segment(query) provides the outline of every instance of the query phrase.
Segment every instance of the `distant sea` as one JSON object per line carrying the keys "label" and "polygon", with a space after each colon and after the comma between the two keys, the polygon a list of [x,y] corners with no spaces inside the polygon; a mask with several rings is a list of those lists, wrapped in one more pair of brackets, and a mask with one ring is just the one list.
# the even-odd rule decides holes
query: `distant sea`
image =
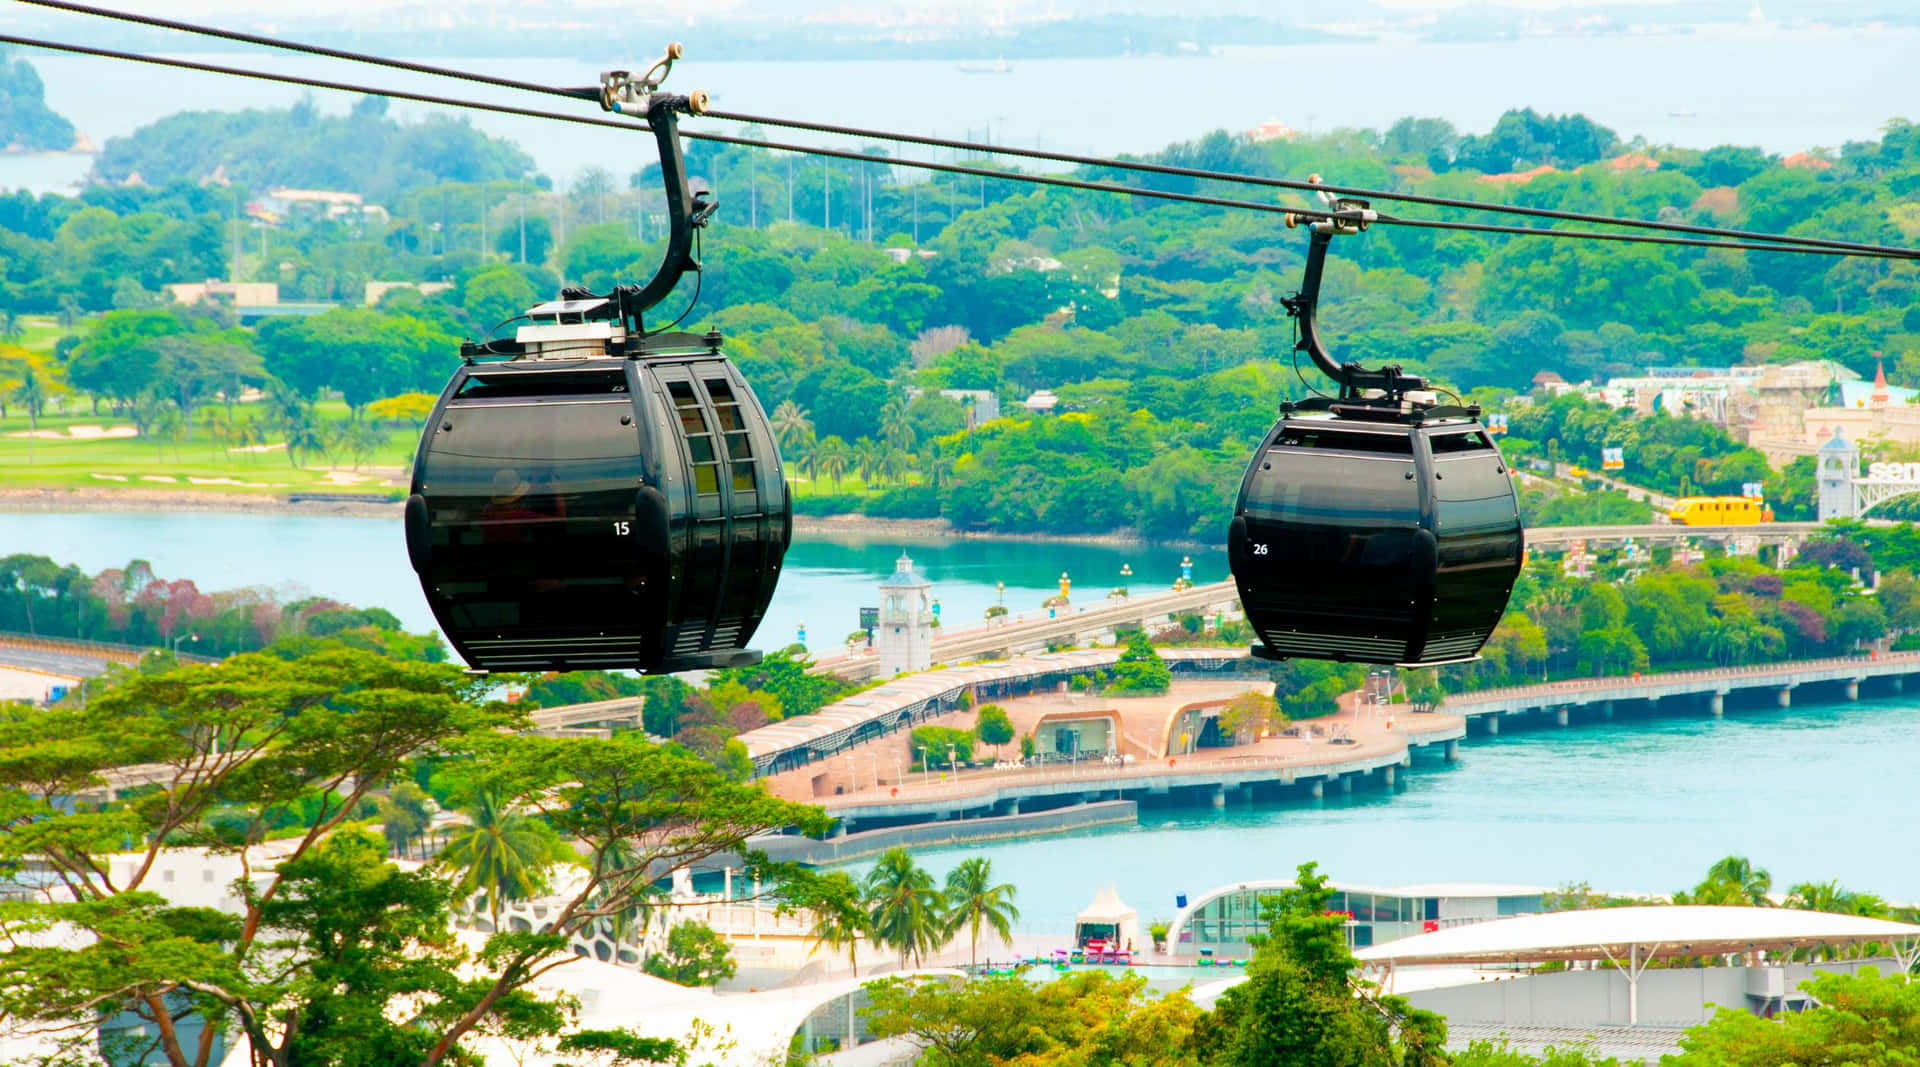
{"label": "distant sea", "polygon": [[[965,73],[951,61],[792,62],[701,62],[697,32],[686,36],[687,54],[668,84],[678,91],[704,87],[723,108],[1098,154],[1150,152],[1219,128],[1240,132],[1270,120],[1315,133],[1338,127],[1385,127],[1404,115],[1441,116],[1467,132],[1484,132],[1509,107],[1584,113],[1626,137],[1679,146],[1752,145],[1782,154],[1876,137],[1890,117],[1920,118],[1920,82],[1910,71],[1920,51],[1920,29],[1779,28],[1762,25],[1715,26],[1690,34],[1537,37],[1498,42],[1436,43],[1399,39],[1226,49],[1209,56],[1016,61],[1006,74]],[[47,100],[98,144],[179,111],[284,107],[304,94],[300,89],[91,58],[27,53],[45,80]],[[590,165],[628,174],[651,160],[651,145],[638,138],[551,122],[471,113],[473,125],[518,142],[561,184]],[[207,61],[590,114],[592,106],[297,56],[225,53]],[[600,60],[423,58],[428,62],[560,85],[593,85],[602,67],[644,68],[643,56],[609,56]],[[66,192],[89,168],[86,156],[0,156],[0,186]],[[353,97],[316,90],[313,98],[326,111],[345,111]],[[413,118],[428,108],[396,103],[393,114]]]}

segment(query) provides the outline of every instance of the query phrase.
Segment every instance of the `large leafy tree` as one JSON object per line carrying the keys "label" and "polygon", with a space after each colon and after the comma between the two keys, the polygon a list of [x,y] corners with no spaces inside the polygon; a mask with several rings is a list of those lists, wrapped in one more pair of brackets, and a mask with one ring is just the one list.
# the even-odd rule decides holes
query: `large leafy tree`
{"label": "large leafy tree", "polygon": [[[266,1033],[284,992],[268,975],[279,963],[261,941],[272,936],[268,911],[327,835],[349,819],[374,788],[423,747],[511,721],[503,711],[474,704],[479,686],[450,667],[390,661],[368,653],[334,648],[294,662],[257,654],[235,656],[219,666],[190,666],[155,674],[135,673],[82,708],[57,708],[0,724],[0,864],[44,864],[58,886],[45,901],[16,907],[2,919],[11,934],[55,922],[86,936],[70,946],[36,947],[22,939],[0,956],[0,1014],[55,1023],[86,1018],[103,1006],[123,1005],[159,1030],[162,1049],[170,1063],[205,1065],[212,1049],[183,1047],[170,1022],[182,999],[212,1023],[235,1018],[264,1056],[288,1045]],[[239,916],[171,906],[148,885],[164,852],[186,846],[225,850],[258,837],[275,811],[302,810],[305,824],[279,868],[250,885]],[[67,798],[152,781],[122,802],[73,806]],[[223,829],[222,811],[240,815]]]}
{"label": "large leafy tree", "polygon": [[[562,1006],[529,997],[528,983],[569,959],[572,936],[644,903],[656,877],[723,852],[743,851],[747,836],[789,825],[820,833],[822,815],[724,778],[705,762],[626,735],[610,740],[528,738],[501,730],[521,724],[505,706],[479,703],[485,685],[449,667],[323,644],[297,659],[249,653],[221,663],[130,675],[85,706],[0,718],[0,865],[36,864],[53,879],[44,900],[10,903],[0,916],[0,1014],[60,1028],[120,1007],[157,1032],[156,1047],[171,1065],[207,1067],[218,1027],[242,1036],[256,1061],[287,1067],[308,1063],[435,1063],[466,1057],[463,1042],[482,1033],[549,1035],[566,1023]],[[345,823],[368,811],[379,784],[408,778],[413,760],[428,753],[504,810],[543,820],[573,844],[583,866],[540,933],[496,933],[471,956],[445,940],[459,897],[457,880],[438,871],[404,876],[386,864],[384,843],[345,835]],[[228,912],[177,906],[155,890],[162,859],[184,848],[263,859],[245,848],[272,825],[293,833],[272,863],[235,882],[236,906]],[[174,1023],[185,1011],[208,1022],[200,1040]],[[30,936],[49,929],[71,930],[71,940]],[[773,885],[783,873],[755,862]]]}
{"label": "large leafy tree", "polygon": [[1767,1067],[1784,1064],[1902,1064],[1920,1062],[1920,986],[1903,975],[1881,975],[1866,967],[1858,975],[1816,974],[1802,986],[1820,1004],[1818,1008],[1769,1020],[1738,1009],[1721,1009],[1714,1019],[1689,1031],[1681,1041],[1681,1053],[1662,1061],[1672,1067]]}
{"label": "large leafy tree", "polygon": [[1269,933],[1259,937],[1246,982],[1226,992],[1216,1010],[1214,1062],[1225,1065],[1368,1067],[1375,1064],[1440,1065],[1447,1062],[1444,1052],[1445,1025],[1437,1015],[1411,1008],[1403,999],[1378,995],[1350,977],[1358,964],[1347,945],[1343,917],[1331,911],[1334,890],[1311,862],[1300,866],[1295,886],[1261,902]]}
{"label": "large leafy tree", "polygon": [[1182,1067],[1202,1063],[1208,1020],[1182,990],[1156,999],[1147,994],[1145,977],[1093,971],[1072,974],[1039,986],[1015,975],[976,979],[957,985],[939,978],[897,978],[868,985],[870,1004],[863,1012],[876,1036],[908,1036],[922,1051],[918,1062],[933,1067],[971,1067],[990,1064],[1055,1065],[1062,1067]]}
{"label": "large leafy tree", "polygon": [[697,921],[685,921],[676,925],[669,931],[664,951],[650,955],[643,966],[646,973],[688,986],[714,985],[734,976],[738,967],[731,957],[730,942],[710,927]]}

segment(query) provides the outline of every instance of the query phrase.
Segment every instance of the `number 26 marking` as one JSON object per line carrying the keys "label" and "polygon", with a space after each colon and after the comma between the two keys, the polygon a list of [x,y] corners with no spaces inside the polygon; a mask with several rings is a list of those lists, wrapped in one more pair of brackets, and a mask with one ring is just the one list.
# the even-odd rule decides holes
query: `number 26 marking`
{"label": "number 26 marking", "polygon": [[1256,556],[1264,556],[1269,554],[1269,545],[1262,543],[1254,543],[1252,547],[1252,554]]}

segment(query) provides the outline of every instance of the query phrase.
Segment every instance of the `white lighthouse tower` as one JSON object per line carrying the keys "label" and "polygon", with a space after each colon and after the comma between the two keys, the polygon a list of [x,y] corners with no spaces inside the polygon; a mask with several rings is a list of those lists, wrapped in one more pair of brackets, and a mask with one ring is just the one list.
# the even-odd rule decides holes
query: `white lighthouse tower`
{"label": "white lighthouse tower", "polygon": [[915,572],[911,558],[904,552],[896,562],[896,572],[880,583],[881,601],[878,620],[877,639],[880,673],[883,677],[923,670],[930,666],[934,619],[929,582]]}
{"label": "white lighthouse tower", "polygon": [[1854,482],[1859,473],[1860,451],[1836,428],[1832,438],[1818,448],[1816,474],[1818,517],[1822,522],[1832,519],[1857,517],[1861,509],[1859,491]]}

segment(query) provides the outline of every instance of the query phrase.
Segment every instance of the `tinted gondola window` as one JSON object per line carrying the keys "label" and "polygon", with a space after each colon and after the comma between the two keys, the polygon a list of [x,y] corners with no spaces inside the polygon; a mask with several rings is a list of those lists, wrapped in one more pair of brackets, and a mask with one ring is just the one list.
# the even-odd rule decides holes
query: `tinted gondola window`
{"label": "tinted gondola window", "polygon": [[1456,532],[1505,529],[1514,527],[1516,512],[1513,490],[1501,463],[1494,457],[1439,459],[1435,462],[1437,477],[1435,489],[1437,530],[1443,537]]}
{"label": "tinted gondola window", "polygon": [[699,516],[708,517],[719,515],[721,507],[720,492],[721,478],[719,450],[713,432],[691,382],[671,379],[667,383],[687,445]]}
{"label": "tinted gondola window", "polygon": [[1274,449],[1266,457],[1267,470],[1254,480],[1250,504],[1266,518],[1287,524],[1353,527],[1412,526],[1419,520],[1417,488],[1408,476],[1414,469],[1410,458],[1400,460],[1357,455],[1311,454]]}
{"label": "tinted gondola window", "polygon": [[1432,452],[1437,456],[1492,451],[1494,447],[1484,434],[1477,432],[1434,434],[1428,438]]}
{"label": "tinted gondola window", "polygon": [[560,544],[570,530],[577,534],[617,536],[612,518],[632,512],[631,495],[638,478],[640,450],[637,432],[621,419],[632,412],[627,401],[594,400],[575,403],[524,403],[512,402],[456,404],[448,409],[430,447],[427,489],[438,511],[433,526],[456,545]]}
{"label": "tinted gondola window", "polygon": [[1411,439],[1406,433],[1373,433],[1305,426],[1288,426],[1275,443],[1279,446],[1293,448],[1332,449],[1375,454],[1411,456]]}

